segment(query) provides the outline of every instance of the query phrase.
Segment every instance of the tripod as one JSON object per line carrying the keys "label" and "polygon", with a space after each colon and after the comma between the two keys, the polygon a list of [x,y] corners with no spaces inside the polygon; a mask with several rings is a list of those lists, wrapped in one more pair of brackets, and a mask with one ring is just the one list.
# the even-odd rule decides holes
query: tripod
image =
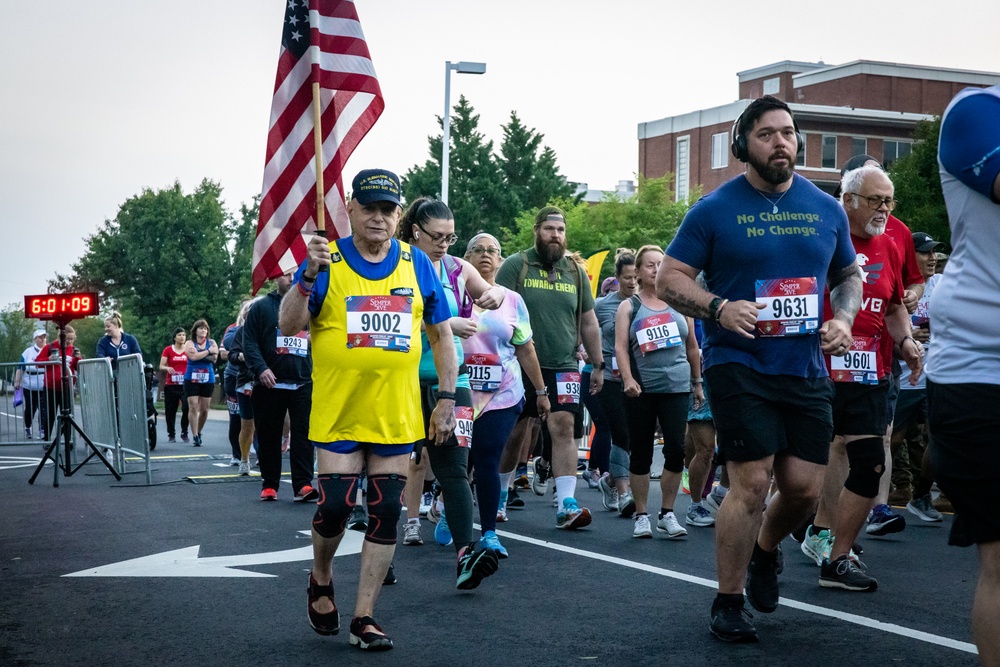
{"label": "tripod", "polygon": [[[29,480],[29,484],[33,484],[35,480],[44,467],[46,461],[50,459],[54,462],[54,487],[59,487],[60,464],[57,449],[61,440],[64,447],[63,463],[65,467],[62,471],[65,477],[70,477],[86,464],[92,457],[97,456],[119,482],[123,479],[98,449],[75,420],[71,413],[70,402],[72,398],[71,383],[66,352],[65,330],[68,320],[56,320],[59,330],[59,340],[58,349],[61,362],[60,401],[60,407],[53,439],[40,462]],[[92,452],[74,469],[69,459],[72,448],[71,436],[71,429],[75,430]]]}

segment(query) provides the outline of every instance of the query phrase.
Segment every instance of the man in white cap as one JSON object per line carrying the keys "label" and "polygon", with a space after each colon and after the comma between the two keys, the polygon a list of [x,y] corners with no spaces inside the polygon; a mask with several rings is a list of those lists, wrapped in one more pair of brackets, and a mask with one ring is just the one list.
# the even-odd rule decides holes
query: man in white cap
{"label": "man in white cap", "polygon": [[[23,391],[24,411],[25,439],[32,439],[32,431],[31,427],[35,412],[40,408],[44,393],[44,368],[33,364],[47,341],[47,332],[43,329],[37,329],[33,334],[33,343],[21,354],[21,364],[15,373],[14,386],[16,392],[19,388]],[[47,439],[45,432],[40,432],[39,437],[43,441]],[[40,424],[40,428],[44,431],[44,427]]]}

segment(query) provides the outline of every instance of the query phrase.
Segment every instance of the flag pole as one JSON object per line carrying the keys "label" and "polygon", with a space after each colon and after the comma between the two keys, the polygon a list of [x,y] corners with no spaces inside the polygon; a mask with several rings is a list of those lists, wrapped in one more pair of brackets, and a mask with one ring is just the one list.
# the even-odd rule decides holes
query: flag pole
{"label": "flag pole", "polygon": [[[316,215],[317,235],[326,238],[325,219],[325,192],[323,170],[322,133],[320,92],[320,84],[317,80],[312,85],[312,91],[314,123],[314,144],[316,179]],[[328,268],[324,265],[319,267],[319,272],[325,272]]]}

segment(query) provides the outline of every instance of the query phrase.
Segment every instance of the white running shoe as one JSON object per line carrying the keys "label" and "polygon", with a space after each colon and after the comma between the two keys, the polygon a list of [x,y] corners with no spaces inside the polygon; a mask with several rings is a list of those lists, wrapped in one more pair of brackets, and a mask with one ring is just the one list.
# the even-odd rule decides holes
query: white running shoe
{"label": "white running shoe", "polygon": [[651,524],[647,514],[635,514],[634,528],[632,538],[652,538]]}
{"label": "white running shoe", "polygon": [[658,531],[665,533],[668,539],[678,539],[687,536],[687,530],[680,525],[676,518],[675,514],[671,511],[657,521],[657,527]]}
{"label": "white running shoe", "polygon": [[404,533],[403,544],[410,546],[418,546],[424,544],[420,534],[420,523],[409,523],[409,522],[404,525]]}

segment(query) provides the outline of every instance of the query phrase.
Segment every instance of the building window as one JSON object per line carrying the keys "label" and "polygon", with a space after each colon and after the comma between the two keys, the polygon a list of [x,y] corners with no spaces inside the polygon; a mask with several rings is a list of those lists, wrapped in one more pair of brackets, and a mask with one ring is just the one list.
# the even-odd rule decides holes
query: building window
{"label": "building window", "polygon": [[720,169],[728,167],[728,158],[729,148],[727,144],[729,135],[728,133],[718,133],[712,135],[712,169]]}
{"label": "building window", "polygon": [[863,138],[852,138],[852,149],[851,156],[853,157],[867,154],[867,139]]}
{"label": "building window", "polygon": [[777,95],[780,91],[780,80],[779,76],[763,80],[763,94]]}
{"label": "building window", "polygon": [[677,139],[676,144],[676,188],[675,201],[686,201],[689,195],[690,157],[690,139],[688,135]]}
{"label": "building window", "polygon": [[837,136],[823,135],[822,140],[822,168],[827,169],[838,169],[837,152]]}
{"label": "building window", "polygon": [[911,142],[906,142],[890,140],[884,141],[883,168],[888,169],[891,164],[896,160],[910,154],[912,146]]}
{"label": "building window", "polygon": [[796,166],[804,167],[806,163],[807,138],[806,134],[800,132],[799,135],[802,143],[796,157]]}

